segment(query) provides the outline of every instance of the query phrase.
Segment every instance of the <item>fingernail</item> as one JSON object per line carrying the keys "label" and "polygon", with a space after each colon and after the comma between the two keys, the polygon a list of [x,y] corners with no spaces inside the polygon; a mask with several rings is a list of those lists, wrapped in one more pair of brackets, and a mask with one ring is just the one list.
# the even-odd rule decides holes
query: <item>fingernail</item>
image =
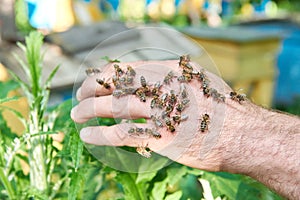
{"label": "fingernail", "polygon": [[87,128],[83,128],[80,132],[80,137],[82,141],[87,142],[89,140],[91,133]]}

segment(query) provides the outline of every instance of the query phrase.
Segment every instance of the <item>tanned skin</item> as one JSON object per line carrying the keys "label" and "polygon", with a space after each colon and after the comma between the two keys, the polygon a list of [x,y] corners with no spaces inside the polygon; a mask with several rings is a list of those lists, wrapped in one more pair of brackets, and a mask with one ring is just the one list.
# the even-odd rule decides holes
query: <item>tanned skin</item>
{"label": "tanned skin", "polygon": [[[254,104],[249,100],[240,102],[230,99],[229,93],[233,91],[221,78],[205,70],[205,72],[210,82],[210,86],[226,96],[225,102],[216,102],[210,97],[204,96],[198,82],[193,80],[188,85],[188,92],[191,97],[191,101],[185,112],[190,116],[187,121],[180,124],[174,133],[170,133],[166,128],[159,129],[161,139],[132,137],[128,132],[130,126],[126,124],[121,124],[108,127],[103,126],[93,127],[87,127],[81,130],[80,136],[84,142],[97,145],[128,146],[138,147],[142,144],[147,144],[150,149],[179,163],[196,168],[211,171],[223,171],[247,175],[261,182],[281,195],[289,199],[299,199],[300,192],[300,118],[275,111],[268,110]],[[132,95],[120,98],[116,98],[111,95],[114,89],[113,84],[110,89],[103,88],[94,81],[98,78],[110,78],[114,72],[113,64],[109,64],[102,69],[103,73],[87,78],[77,92],[78,105],[73,108],[71,116],[76,123],[83,123],[96,116],[103,117],[132,119],[144,117],[149,123],[151,114],[150,101],[142,102],[136,97]],[[118,63],[123,70],[129,64],[137,71],[136,80],[142,75],[155,81],[162,80],[161,74],[166,74],[171,70],[179,73],[178,60],[168,61],[143,61],[132,63]],[[210,120],[207,131],[203,132],[199,129],[200,120],[205,113],[209,114]],[[177,87],[179,83],[174,81],[170,87]],[[148,127],[147,123],[138,126]],[[139,80],[134,82],[139,85]],[[162,90],[167,89],[163,85]]]}

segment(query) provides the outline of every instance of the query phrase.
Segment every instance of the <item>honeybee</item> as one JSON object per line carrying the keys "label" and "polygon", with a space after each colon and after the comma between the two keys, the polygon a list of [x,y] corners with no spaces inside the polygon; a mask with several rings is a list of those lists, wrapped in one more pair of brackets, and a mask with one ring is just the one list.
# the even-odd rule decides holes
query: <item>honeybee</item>
{"label": "honeybee", "polygon": [[180,56],[179,62],[179,66],[184,66],[190,62],[190,56],[188,55],[184,55]]}
{"label": "honeybee", "polygon": [[122,89],[117,89],[113,91],[112,94],[114,97],[120,97],[126,94]]}
{"label": "honeybee", "polygon": [[85,71],[87,75],[88,76],[92,76],[101,72],[102,71],[96,68],[87,68]]}
{"label": "honeybee", "polygon": [[109,83],[105,82],[105,79],[96,79],[96,82],[101,85],[106,89],[110,89],[111,87]]}
{"label": "honeybee", "polygon": [[170,97],[168,103],[172,105],[173,106],[176,104],[177,100],[177,95],[175,95],[175,91],[173,90],[171,90],[170,93]]}
{"label": "honeybee", "polygon": [[135,93],[140,100],[140,101],[145,102],[146,102],[146,95],[143,89],[144,88],[138,88],[135,92]]}
{"label": "honeybee", "polygon": [[186,88],[184,84],[181,84],[180,87],[180,91],[181,97],[182,99],[186,99],[188,96],[188,92],[187,94]]}
{"label": "honeybee", "polygon": [[160,91],[159,91],[162,85],[161,86],[160,82],[156,82],[154,85],[154,86],[151,92],[154,97],[156,96],[157,98],[159,95]]}
{"label": "honeybee", "polygon": [[210,121],[210,118],[208,114],[204,114],[202,117],[200,125],[200,130],[202,133],[206,131],[207,129],[208,131],[208,125]]}
{"label": "honeybee", "polygon": [[142,128],[135,127],[137,128],[131,127],[128,131],[129,134],[132,135],[134,134],[139,135],[144,133],[144,129]]}
{"label": "honeybee", "polygon": [[210,90],[210,95],[215,101],[220,102],[225,102],[225,96],[219,93],[216,89],[212,88]]}
{"label": "honeybee", "polygon": [[176,104],[176,109],[179,113],[183,111],[184,110],[186,106],[190,101],[189,99],[183,99],[183,100]]}
{"label": "honeybee", "polygon": [[175,76],[173,71],[170,71],[165,77],[163,82],[166,84],[171,84],[169,83],[173,81],[171,80],[175,77],[177,76]]}
{"label": "honeybee", "polygon": [[142,87],[147,87],[147,83],[145,77],[143,76],[140,77],[140,82]]}
{"label": "honeybee", "polygon": [[161,134],[157,131],[155,129],[145,128],[145,133],[146,133],[152,136],[157,139],[161,138]]}
{"label": "honeybee", "polygon": [[163,127],[163,124],[162,121],[159,119],[160,118],[153,115],[151,115],[151,119],[157,128],[158,127]]}
{"label": "honeybee", "polygon": [[130,87],[128,88],[124,88],[122,89],[125,94],[135,94],[135,93],[137,89],[135,88]]}
{"label": "honeybee", "polygon": [[152,151],[151,150],[147,150],[148,146],[148,144],[145,146],[143,146],[143,145],[136,148],[137,153],[138,153],[144,157],[149,158],[151,157],[151,153]]}
{"label": "honeybee", "polygon": [[162,106],[165,106],[168,100],[169,95],[167,94],[169,93],[164,93],[161,97],[160,99],[161,101]]}
{"label": "honeybee", "polygon": [[116,76],[119,77],[123,75],[125,73],[123,71],[118,64],[114,64],[115,72]]}
{"label": "honeybee", "polygon": [[188,73],[184,73],[176,79],[180,82],[190,82],[191,81],[193,77],[192,74]]}
{"label": "honeybee", "polygon": [[116,89],[121,89],[122,87],[121,83],[119,79],[116,75],[113,75],[112,80],[113,83]]}
{"label": "honeybee", "polygon": [[230,97],[233,101],[234,100],[240,103],[241,103],[241,102],[246,100],[246,95],[244,94],[238,94],[237,92],[233,91],[234,92],[230,92]]}
{"label": "honeybee", "polygon": [[144,76],[141,76],[140,78],[140,82],[142,87],[141,88],[145,94],[145,95],[149,95],[150,92],[151,94],[151,89],[150,88],[147,84],[146,80]]}
{"label": "honeybee", "polygon": [[166,114],[169,116],[172,111],[173,111],[174,107],[174,105],[173,105],[169,103],[168,103],[165,110]]}
{"label": "honeybee", "polygon": [[204,74],[204,69],[201,69],[199,73],[199,79],[201,82],[205,80],[206,78],[207,80],[207,77],[205,73]]}
{"label": "honeybee", "polygon": [[208,88],[203,88],[203,92],[204,96],[209,97],[210,95],[210,89]]}
{"label": "honeybee", "polygon": [[187,120],[188,116],[189,115],[183,114],[185,115],[176,115],[172,116],[174,122],[179,124],[182,120],[183,121]]}
{"label": "honeybee", "polygon": [[136,74],[135,70],[129,65],[127,65],[127,72],[126,73],[130,76],[134,77]]}
{"label": "honeybee", "polygon": [[209,80],[205,78],[202,82],[202,88],[208,88],[209,86],[210,81]]}
{"label": "honeybee", "polygon": [[173,126],[169,117],[165,117],[165,119],[164,117],[165,123],[167,127],[167,128],[170,132],[174,132],[175,131],[175,127]]}
{"label": "honeybee", "polygon": [[159,100],[158,97],[159,96],[154,96],[152,100],[151,99],[150,108],[152,109],[157,105]]}
{"label": "honeybee", "polygon": [[125,76],[120,77],[120,82],[125,85],[125,86],[130,85],[133,83],[134,78],[130,76],[127,75]]}

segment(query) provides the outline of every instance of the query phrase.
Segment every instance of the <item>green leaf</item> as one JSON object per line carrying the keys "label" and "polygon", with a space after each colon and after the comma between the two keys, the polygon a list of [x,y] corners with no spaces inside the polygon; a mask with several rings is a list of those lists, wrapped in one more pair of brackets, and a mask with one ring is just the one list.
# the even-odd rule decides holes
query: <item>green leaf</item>
{"label": "green leaf", "polygon": [[100,58],[108,62],[109,63],[115,63],[113,62],[117,63],[120,63],[120,61],[116,59],[111,59],[107,56],[103,56],[105,57]]}
{"label": "green leaf", "polygon": [[236,199],[236,195],[238,191],[239,186],[241,183],[240,175],[238,175],[222,172],[218,172],[214,173],[210,172],[204,172],[201,178],[209,181],[214,198],[219,196],[224,195],[230,199]]}
{"label": "green leaf", "polygon": [[9,92],[18,88],[19,87],[21,86],[17,83],[17,82],[13,80],[11,80],[4,82],[0,82],[1,93],[0,94],[0,99],[2,99],[6,97],[7,97]]}
{"label": "green leaf", "polygon": [[54,76],[57,72],[60,66],[61,65],[57,65],[48,77],[45,83],[44,89],[47,90],[50,88],[50,84]]}
{"label": "green leaf", "polygon": [[30,79],[31,83],[32,93],[34,97],[37,97],[40,91],[41,80],[42,78],[42,73],[41,75],[42,68],[41,63],[42,65],[42,59],[40,51],[43,43],[43,36],[40,32],[34,31],[33,31],[25,38],[26,48],[26,56],[29,67],[30,75]]}
{"label": "green leaf", "polygon": [[165,193],[166,195],[167,185],[167,179],[165,179],[162,181],[154,183],[154,186],[151,193],[151,196],[153,200],[160,199],[164,199]]}
{"label": "green leaf", "polygon": [[268,188],[259,182],[251,178],[246,176],[242,176],[241,179],[242,182],[241,183],[239,186],[236,198],[239,199],[252,200],[257,199],[270,200],[279,200],[284,199],[274,193]]}
{"label": "green leaf", "polygon": [[81,188],[82,186],[83,179],[83,175],[81,171],[79,170],[77,171],[73,171],[70,176],[71,180],[70,182],[70,186],[68,196],[68,200],[76,200],[77,194]]}
{"label": "green leaf", "polygon": [[141,184],[136,184],[136,180],[137,174],[132,173],[120,172],[119,172],[116,177],[117,181],[118,181],[122,184],[124,191],[125,195],[125,199],[131,200],[132,199],[146,200],[147,198],[146,193],[146,189],[148,189]]}
{"label": "green leaf", "polygon": [[155,172],[144,172],[138,173],[136,180],[136,184],[145,183],[150,181],[154,178],[157,173],[157,171],[153,171]]}
{"label": "green leaf", "polygon": [[8,180],[8,178],[3,167],[0,167],[0,179],[5,188],[8,195],[10,199],[15,199],[16,193],[15,195],[15,190],[14,190],[12,185],[11,184],[12,182]]}
{"label": "green leaf", "polygon": [[175,168],[171,168],[167,169],[167,180],[168,184],[172,186],[179,182],[182,177],[188,173],[188,168],[184,166],[182,166],[178,168],[177,167]]}
{"label": "green leaf", "polygon": [[19,84],[22,89],[22,90],[25,94],[25,95],[30,103],[31,102],[33,101],[32,95],[30,91],[30,86],[21,80],[20,77],[17,76],[13,71],[9,70],[8,71],[9,73],[15,81]]}
{"label": "green leaf", "polygon": [[180,199],[182,195],[182,191],[177,191],[173,193],[166,196],[165,199],[166,200],[179,200]]}
{"label": "green leaf", "polygon": [[73,129],[73,131],[69,134],[71,134],[70,136],[69,145],[70,149],[70,153],[72,160],[73,167],[76,169],[78,169],[80,163],[80,159],[82,155],[83,149],[83,143],[80,139],[79,135],[75,129]]}
{"label": "green leaf", "polygon": [[[14,57],[20,65],[26,76],[26,77],[30,77],[29,67],[27,65],[24,61],[25,60],[22,60],[20,56],[14,53],[13,54]],[[26,47],[22,44],[18,42],[17,41],[17,45],[23,50],[24,47],[24,52],[26,52],[26,48],[25,50]]]}

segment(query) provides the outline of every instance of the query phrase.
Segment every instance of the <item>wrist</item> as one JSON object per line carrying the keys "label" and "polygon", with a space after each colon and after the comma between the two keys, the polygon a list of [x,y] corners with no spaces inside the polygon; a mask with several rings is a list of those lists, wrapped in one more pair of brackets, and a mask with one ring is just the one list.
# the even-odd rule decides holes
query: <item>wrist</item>
{"label": "wrist", "polygon": [[285,196],[296,197],[296,193],[300,178],[299,167],[299,149],[296,148],[299,142],[300,126],[298,118],[284,114],[267,110],[248,102],[242,105],[238,105],[228,106],[228,114],[233,117],[228,117],[224,131],[227,139],[223,146],[222,163],[222,170],[233,173],[237,173],[247,175],[265,184],[279,193]]}

